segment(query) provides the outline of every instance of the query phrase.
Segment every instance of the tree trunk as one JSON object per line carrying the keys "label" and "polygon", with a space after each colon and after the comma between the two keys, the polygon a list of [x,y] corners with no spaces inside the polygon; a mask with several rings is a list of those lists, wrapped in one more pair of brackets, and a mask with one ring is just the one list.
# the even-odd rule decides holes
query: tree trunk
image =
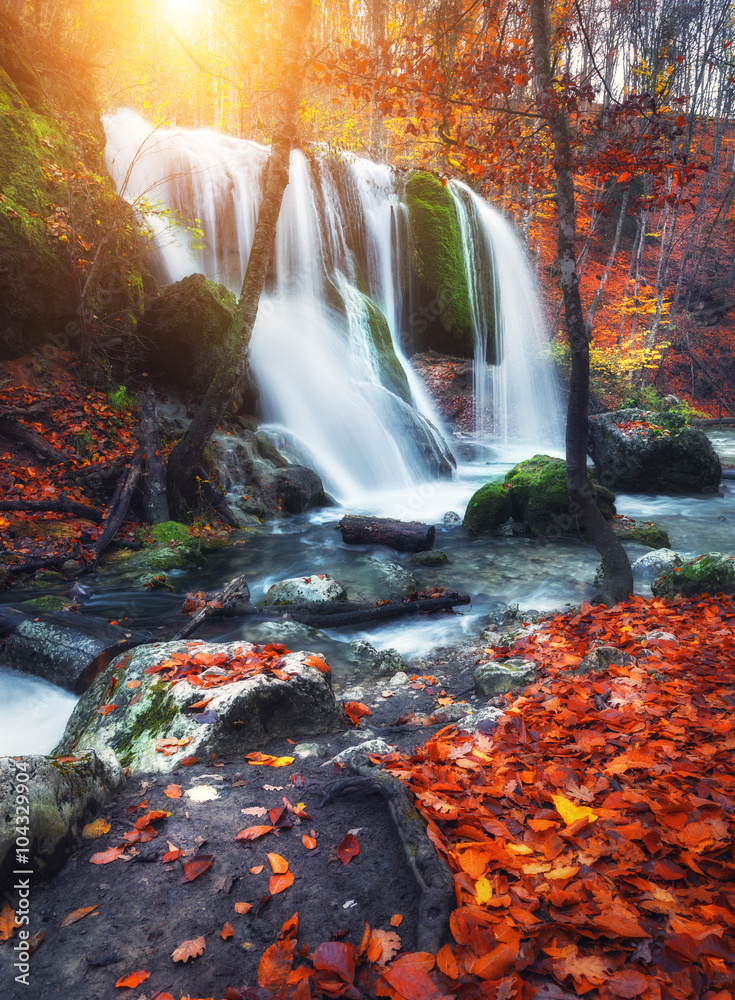
{"label": "tree trunk", "polygon": [[571,356],[571,373],[566,433],[566,470],[571,512],[581,515],[602,558],[603,582],[598,599],[606,603],[615,603],[633,592],[633,577],[627,555],[594,501],[587,470],[589,379],[589,331],[585,322],[580,294],[575,251],[576,207],[569,128],[563,108],[553,88],[550,60],[550,27],[545,0],[530,0],[537,106],[551,133],[555,155],[555,171],[557,179],[558,229],[558,256],[565,313]]}
{"label": "tree trunk", "polygon": [[230,403],[246,364],[248,348],[275,241],[276,228],[283,196],[289,177],[290,154],[295,135],[303,69],[302,51],[311,13],[311,0],[293,0],[286,12],[282,28],[281,81],[277,94],[278,108],[265,182],[265,187],[245,276],[229,335],[229,345],[222,365],[212,382],[192,423],[170,454],[167,465],[167,489],[170,513],[175,519],[185,520],[197,501],[196,468],[202,461],[204,449]]}
{"label": "tree trunk", "polygon": [[144,490],[143,505],[148,523],[155,524],[166,522],[170,519],[166,494],[165,467],[160,451],[160,438],[155,393],[149,385],[143,404],[141,419],[141,427],[145,452],[146,471],[144,477]]}

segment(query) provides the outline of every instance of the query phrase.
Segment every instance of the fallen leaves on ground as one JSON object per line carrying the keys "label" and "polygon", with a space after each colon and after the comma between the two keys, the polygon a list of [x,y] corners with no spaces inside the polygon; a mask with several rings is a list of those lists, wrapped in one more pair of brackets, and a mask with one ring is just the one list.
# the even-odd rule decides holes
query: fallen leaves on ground
{"label": "fallen leaves on ground", "polygon": [[5,903],[0,914],[0,941],[6,941],[11,939],[15,932],[16,927],[20,926],[16,922],[15,915],[15,911],[11,908],[9,904]]}
{"label": "fallen leaves on ground", "polygon": [[360,848],[357,838],[353,834],[348,833],[337,848],[337,854],[343,865],[348,864],[351,859],[359,854]]}
{"label": "fallen leaves on ground", "polygon": [[119,988],[124,987],[132,988],[136,987],[152,976],[150,972],[142,971],[136,971],[118,979],[115,985]]}
{"label": "fallen leaves on ground", "polygon": [[183,941],[172,953],[172,958],[174,962],[186,962],[191,958],[195,958],[203,954],[206,947],[206,941],[204,935],[197,938]]}
{"label": "fallen leaves on ground", "polygon": [[100,865],[107,864],[120,858],[124,850],[124,846],[113,846],[102,852],[95,853],[90,859],[90,863]]}
{"label": "fallen leaves on ground", "polygon": [[96,904],[92,906],[78,908],[66,916],[62,921],[60,925],[63,928],[80,920],[89,914],[97,910],[100,904]]}
{"label": "fallen leaves on ground", "polygon": [[205,871],[211,867],[213,860],[213,855],[198,855],[184,865],[183,874],[181,881],[183,883],[190,882],[199,877]]}
{"label": "fallen leaves on ground", "polygon": [[343,704],[345,714],[353,725],[358,726],[361,717],[367,715],[373,715],[368,706],[362,703],[354,701],[350,701]]}
{"label": "fallen leaves on ground", "polygon": [[274,767],[280,767],[287,766],[294,762],[295,757],[289,756],[280,756],[278,757],[258,752],[252,752],[245,755],[248,760],[250,765],[262,765]]}
{"label": "fallen leaves on ground", "polygon": [[111,827],[109,820],[100,818],[87,824],[83,828],[82,833],[83,839],[95,839],[109,832]]}

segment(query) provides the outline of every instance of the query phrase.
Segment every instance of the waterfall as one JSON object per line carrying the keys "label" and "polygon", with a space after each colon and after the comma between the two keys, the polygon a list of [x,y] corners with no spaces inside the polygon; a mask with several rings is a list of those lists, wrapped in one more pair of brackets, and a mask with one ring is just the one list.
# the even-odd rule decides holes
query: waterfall
{"label": "waterfall", "polygon": [[[407,358],[419,345],[405,332],[417,283],[409,215],[401,176],[390,168],[353,156],[294,150],[277,229],[275,253],[250,346],[250,365],[261,392],[261,416],[290,442],[290,451],[319,472],[328,491],[345,501],[372,491],[401,490],[451,472],[454,464],[443,423]],[[261,198],[261,184],[268,148],[207,130],[154,129],[133,111],[121,111],[106,118],[108,168],[120,192],[154,228],[165,278],[173,282],[197,270],[239,292],[251,246]],[[540,388],[546,376],[537,356],[541,349],[539,312],[530,275],[517,239],[495,212],[463,185],[451,184],[462,234],[478,357],[476,364],[477,426],[505,444],[518,440],[543,444],[559,410],[550,387]],[[487,368],[483,344],[490,307],[502,338],[500,366]],[[156,204],[175,210],[201,230],[203,239],[154,210]]]}

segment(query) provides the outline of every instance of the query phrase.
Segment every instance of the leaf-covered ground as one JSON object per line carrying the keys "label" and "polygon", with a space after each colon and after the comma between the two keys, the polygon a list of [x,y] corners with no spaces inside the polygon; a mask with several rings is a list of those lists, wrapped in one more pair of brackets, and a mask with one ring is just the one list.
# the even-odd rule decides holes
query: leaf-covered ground
{"label": "leaf-covered ground", "polygon": [[[514,652],[539,662],[539,681],[507,705],[506,716],[495,732],[467,734],[445,725],[412,751],[417,732],[395,723],[413,698],[414,719],[436,723],[441,688],[445,703],[466,684],[466,671],[437,665],[438,685],[419,677],[398,702],[378,698],[361,722],[405,750],[381,761],[412,789],[434,843],[454,873],[456,901],[447,942],[436,956],[411,950],[416,932],[417,892],[381,801],[374,796],[321,805],[323,789],[331,775],[319,756],[290,761],[288,740],[262,748],[276,758],[199,763],[165,776],[133,778],[59,876],[34,892],[38,926],[47,932],[31,960],[35,984],[47,995],[77,1000],[117,994],[148,998],[394,997],[403,1000],[442,998],[642,998],[646,1000],[731,1000],[735,986],[735,863],[733,856],[735,705],[735,602],[723,596],[671,601],[635,599],[611,609],[589,607],[552,618],[516,644]],[[612,644],[632,657],[628,664],[586,674],[574,670],[591,647]],[[355,741],[332,733],[315,741],[327,755]]]}

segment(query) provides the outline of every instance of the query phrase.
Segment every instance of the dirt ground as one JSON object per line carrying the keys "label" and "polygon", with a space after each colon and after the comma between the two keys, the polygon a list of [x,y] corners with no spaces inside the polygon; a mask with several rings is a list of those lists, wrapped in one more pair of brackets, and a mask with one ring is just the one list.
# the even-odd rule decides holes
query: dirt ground
{"label": "dirt ground", "polygon": [[[381,738],[408,753],[462,709],[437,705],[438,698],[467,698],[466,709],[478,707],[470,693],[477,650],[459,650],[438,650],[426,664],[437,683],[418,679],[395,690],[388,687],[388,678],[372,678],[362,689],[373,714],[340,731],[321,736],[277,740],[258,749],[274,756],[295,756],[294,763],[283,767],[252,766],[244,756],[176,768],[172,774],[130,775],[121,793],[100,813],[111,825],[102,837],[82,841],[59,873],[49,880],[32,884],[30,933],[45,932],[44,940],[30,958],[30,988],[13,981],[11,941],[0,946],[2,1000],[32,997],[86,1000],[125,995],[146,1000],[168,992],[176,998],[223,998],[228,988],[258,987],[257,970],[263,951],[276,940],[284,921],[299,911],[298,945],[311,951],[326,940],[360,941],[366,923],[391,932],[394,914],[403,918],[395,930],[405,947],[415,947],[419,894],[386,807],[380,795],[349,795],[323,805],[326,786],[342,772],[328,762],[335,754],[368,738]],[[160,835],[136,846],[137,854],[102,865],[90,863],[91,856],[119,844],[138,819],[151,810],[170,810],[171,816],[151,822]],[[283,807],[285,796],[296,809],[301,802],[309,818],[284,811],[285,826],[252,841],[236,841],[234,836],[246,827],[270,823],[269,817],[256,811]],[[292,886],[268,899],[271,851],[286,859],[295,877]],[[185,963],[172,961],[172,952],[185,941],[205,936],[205,952]],[[185,863],[197,855],[212,855],[211,866],[191,882],[181,882]],[[360,853],[343,865],[336,851],[349,831],[357,838]],[[117,980],[137,971],[151,972],[150,978],[134,989],[114,988]],[[63,928],[60,922],[76,909],[98,905],[98,910]],[[184,858],[163,864],[163,855],[174,847],[184,851]],[[168,798],[163,790],[173,782],[182,788],[181,798]],[[313,756],[294,755],[302,744],[312,744]],[[301,836],[314,836],[318,847],[308,850]],[[249,913],[236,913],[235,903],[252,903]],[[235,932],[224,940],[220,933],[228,922]]]}

